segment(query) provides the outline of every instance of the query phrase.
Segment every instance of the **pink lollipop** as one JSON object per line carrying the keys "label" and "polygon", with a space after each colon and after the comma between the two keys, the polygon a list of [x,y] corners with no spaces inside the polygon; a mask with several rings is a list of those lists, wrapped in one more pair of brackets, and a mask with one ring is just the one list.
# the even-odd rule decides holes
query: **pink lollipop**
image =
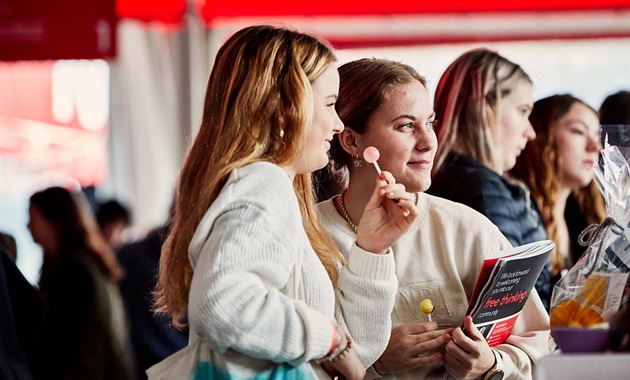
{"label": "pink lollipop", "polygon": [[[364,150],[363,154],[365,161],[369,163],[373,163],[379,176],[381,175],[381,170],[377,162],[380,156],[380,153],[377,148],[373,147],[374,146],[369,146]],[[393,202],[398,203],[399,199],[394,197]]]}
{"label": "pink lollipop", "polygon": [[374,146],[369,146],[364,150],[363,154],[365,161],[369,163],[373,163],[375,167],[377,172],[380,176],[381,170],[377,162],[380,156],[380,153],[377,148],[373,147]]}

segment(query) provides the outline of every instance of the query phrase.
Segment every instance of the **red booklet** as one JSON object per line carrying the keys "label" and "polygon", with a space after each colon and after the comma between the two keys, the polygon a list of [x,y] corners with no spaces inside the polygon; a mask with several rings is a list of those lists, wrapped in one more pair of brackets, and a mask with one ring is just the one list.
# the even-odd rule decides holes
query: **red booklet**
{"label": "red booklet", "polygon": [[542,240],[490,254],[484,261],[478,279],[474,288],[466,315],[472,316],[473,322],[488,342],[489,346],[493,347],[502,343],[507,339],[519,315],[548,259],[550,253],[556,245],[549,240]]}

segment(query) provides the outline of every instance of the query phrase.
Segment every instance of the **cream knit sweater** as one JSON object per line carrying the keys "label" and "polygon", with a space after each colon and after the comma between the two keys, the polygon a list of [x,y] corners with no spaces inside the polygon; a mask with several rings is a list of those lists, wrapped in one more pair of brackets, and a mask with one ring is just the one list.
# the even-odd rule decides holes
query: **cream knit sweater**
{"label": "cream knit sweater", "polygon": [[[392,247],[394,254],[399,287],[394,309],[391,316],[394,326],[421,321],[427,321],[428,317],[420,311],[419,304],[423,299],[430,298],[435,305],[433,320],[443,327],[461,325],[484,255],[509,247],[509,242],[487,218],[465,205],[420,193],[418,199],[419,216],[413,227]],[[549,352],[549,318],[537,294],[533,292],[527,302],[506,344],[496,347],[502,354],[506,380],[513,379],[531,379],[536,360]],[[355,238],[354,232],[336,210],[331,199],[318,205],[321,221],[344,253],[349,251]],[[388,379],[440,379],[444,372],[443,367],[421,367],[405,374],[384,376]],[[375,376],[372,370],[367,375]]]}
{"label": "cream knit sweater", "polygon": [[[188,316],[191,332],[203,338],[216,350],[223,352],[231,349],[252,357],[299,364],[324,356],[330,348],[333,337],[331,322],[335,320],[335,315],[357,329],[349,329],[354,339],[382,352],[387,342],[382,335],[388,335],[391,327],[388,317],[392,310],[397,286],[393,255],[377,255],[362,250],[354,244],[348,249],[347,264],[340,271],[338,289],[334,289],[324,268],[310,244],[302,224],[298,202],[290,178],[279,166],[265,162],[258,162],[236,170],[231,175],[217,198],[200,222],[189,246],[189,256],[194,272],[190,291]],[[297,267],[301,270],[301,296],[298,301],[291,296],[293,272]],[[359,343],[356,348],[359,354],[363,348]],[[336,296],[339,308],[335,312]]]}

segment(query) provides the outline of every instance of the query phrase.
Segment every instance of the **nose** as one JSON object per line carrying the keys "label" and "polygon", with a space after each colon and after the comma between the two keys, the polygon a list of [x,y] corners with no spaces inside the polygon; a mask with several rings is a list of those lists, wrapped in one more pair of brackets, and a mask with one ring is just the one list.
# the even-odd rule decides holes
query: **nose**
{"label": "nose", "polygon": [[334,114],[333,133],[341,133],[344,129],[344,125],[340,118],[339,118],[338,114],[335,109]]}
{"label": "nose", "polygon": [[527,122],[527,127],[524,135],[528,141],[533,141],[536,137],[536,133],[530,121]]}
{"label": "nose", "polygon": [[587,151],[591,152],[596,151],[600,151],[601,149],[601,145],[599,141],[599,136],[588,136],[587,139],[587,143],[586,147]]}
{"label": "nose", "polygon": [[436,147],[436,140],[434,132],[430,131],[426,129],[421,128],[418,130],[422,132],[415,134],[416,138],[415,149],[419,151],[423,151],[424,152],[434,150]]}

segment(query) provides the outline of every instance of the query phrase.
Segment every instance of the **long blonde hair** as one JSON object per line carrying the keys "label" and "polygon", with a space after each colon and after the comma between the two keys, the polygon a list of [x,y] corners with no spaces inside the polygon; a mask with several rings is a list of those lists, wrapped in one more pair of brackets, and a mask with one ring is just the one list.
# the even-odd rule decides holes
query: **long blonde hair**
{"label": "long blonde hair", "polygon": [[501,99],[509,95],[520,81],[525,80],[531,83],[531,79],[520,66],[512,62],[493,51],[483,48],[467,51],[451,63],[439,80],[435,95],[434,105],[437,121],[434,125],[438,140],[438,149],[433,170],[434,175],[440,170],[447,155],[453,151],[463,154],[499,173],[504,172],[501,163],[500,150],[495,147],[493,137],[497,123],[496,108]]}
{"label": "long blonde hair", "polygon": [[[311,84],[336,58],[331,49],[314,37],[285,29],[268,26],[253,26],[238,31],[219,49],[207,86],[202,120],[199,131],[187,155],[180,174],[175,196],[175,205],[172,217],[172,228],[162,250],[159,278],[155,294],[156,310],[171,316],[174,325],[180,326],[187,311],[189,290],[192,278],[192,268],[188,258],[188,246],[200,220],[218,195],[232,171],[254,162],[266,161],[281,165],[294,162],[305,145],[306,137],[311,125],[313,112],[313,100]],[[337,264],[343,261],[343,257],[332,241],[319,226],[314,211],[315,198],[310,173],[295,176],[293,184],[299,201],[304,227],[313,247],[335,285],[338,276]]]}

